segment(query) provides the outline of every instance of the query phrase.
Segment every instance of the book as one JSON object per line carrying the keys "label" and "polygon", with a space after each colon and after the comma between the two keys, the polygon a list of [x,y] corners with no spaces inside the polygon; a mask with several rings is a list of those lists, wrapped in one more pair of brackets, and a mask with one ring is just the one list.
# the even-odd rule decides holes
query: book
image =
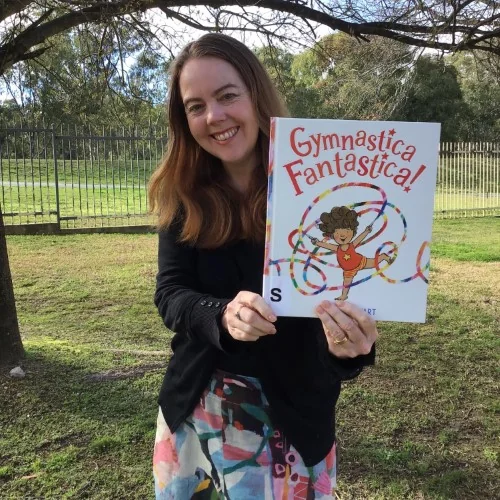
{"label": "book", "polygon": [[315,317],[314,309],[323,300],[346,300],[359,306],[377,320],[412,322],[425,322],[434,198],[439,153],[440,123],[423,123],[287,118],[271,118],[266,239],[263,285],[263,296],[278,316]]}

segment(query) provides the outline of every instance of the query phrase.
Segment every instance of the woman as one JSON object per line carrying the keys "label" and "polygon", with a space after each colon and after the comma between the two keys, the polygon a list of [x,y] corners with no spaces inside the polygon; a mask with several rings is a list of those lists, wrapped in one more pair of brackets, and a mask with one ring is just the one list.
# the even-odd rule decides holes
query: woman
{"label": "woman", "polygon": [[173,352],[159,396],[160,407],[154,456],[154,472],[157,499],[220,498],[334,498],[336,468],[334,414],[341,381],[358,375],[364,365],[373,363],[377,330],[372,318],[350,303],[322,301],[316,310],[319,319],[277,317],[261,296],[270,116],[286,116],[286,110],[261,63],[245,45],[223,34],[208,34],[186,46],[172,65],[168,107],[170,129],[167,154],[150,181],[150,205],[159,217],[159,244],[156,304],[166,326],[175,333],[172,342]]}

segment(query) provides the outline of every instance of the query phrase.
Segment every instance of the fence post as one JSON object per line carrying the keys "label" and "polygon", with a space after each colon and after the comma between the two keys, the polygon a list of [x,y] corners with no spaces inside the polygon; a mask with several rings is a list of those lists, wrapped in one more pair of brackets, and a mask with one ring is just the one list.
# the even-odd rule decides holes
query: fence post
{"label": "fence post", "polygon": [[57,141],[54,125],[53,123],[51,127],[52,131],[52,144],[53,152],[54,174],[55,187],[56,199],[56,213],[58,228],[61,229],[60,220],[60,210],[59,189],[58,174],[57,153],[56,141]]}

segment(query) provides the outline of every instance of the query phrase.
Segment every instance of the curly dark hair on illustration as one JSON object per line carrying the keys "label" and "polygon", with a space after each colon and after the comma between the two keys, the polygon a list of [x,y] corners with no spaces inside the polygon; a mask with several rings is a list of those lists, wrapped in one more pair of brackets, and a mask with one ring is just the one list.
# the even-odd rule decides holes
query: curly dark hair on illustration
{"label": "curly dark hair on illustration", "polygon": [[333,234],[336,229],[352,229],[355,235],[359,224],[358,220],[358,214],[354,211],[345,206],[338,206],[340,207],[335,207],[329,212],[322,213],[320,217],[322,223],[317,226],[322,232],[324,236],[329,236]]}

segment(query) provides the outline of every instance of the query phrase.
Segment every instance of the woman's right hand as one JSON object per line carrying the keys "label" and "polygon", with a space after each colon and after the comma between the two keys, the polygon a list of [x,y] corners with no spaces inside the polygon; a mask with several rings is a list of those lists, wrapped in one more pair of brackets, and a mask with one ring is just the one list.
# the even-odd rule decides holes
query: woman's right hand
{"label": "woman's right hand", "polygon": [[222,325],[234,339],[242,341],[255,341],[263,336],[277,333],[273,324],[277,319],[271,308],[260,295],[247,291],[241,291],[232,301],[228,303],[222,317]]}

